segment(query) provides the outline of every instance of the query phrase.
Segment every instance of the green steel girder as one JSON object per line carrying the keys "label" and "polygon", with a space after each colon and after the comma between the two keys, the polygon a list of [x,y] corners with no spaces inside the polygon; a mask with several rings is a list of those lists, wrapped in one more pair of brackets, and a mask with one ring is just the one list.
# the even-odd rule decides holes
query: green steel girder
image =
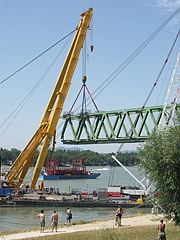
{"label": "green steel girder", "polygon": [[[129,143],[142,142],[146,141],[149,137],[153,130],[157,129],[162,113],[163,109],[163,105],[159,106],[132,109],[127,109],[116,111],[101,112],[91,113],[86,113],[77,115],[73,115],[67,114],[62,117],[65,121],[62,131],[61,136],[62,142],[65,144],[77,144],[81,145],[86,144],[94,144],[117,143]],[[167,107],[168,112],[164,116],[165,123],[170,119],[171,106]],[[176,112],[180,110],[180,103],[176,107]]]}

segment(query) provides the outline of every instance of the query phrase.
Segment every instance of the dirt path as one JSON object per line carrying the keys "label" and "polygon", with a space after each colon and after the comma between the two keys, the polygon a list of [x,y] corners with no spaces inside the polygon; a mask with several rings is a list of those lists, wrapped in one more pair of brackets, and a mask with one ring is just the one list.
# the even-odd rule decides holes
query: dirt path
{"label": "dirt path", "polygon": [[[93,223],[89,223],[81,225],[64,226],[63,228],[58,229],[58,233],[54,232],[53,233],[49,230],[45,230],[44,234],[37,231],[32,231],[14,234],[4,235],[6,236],[0,236],[0,240],[12,240],[25,239],[35,237],[51,235],[56,234],[62,234],[75,232],[82,231],[98,230],[108,228],[113,228],[114,226],[114,221],[112,220],[107,220],[103,221],[97,221]],[[122,220],[122,227],[142,226],[147,225],[153,225],[158,224],[158,223],[160,216],[154,215],[148,214],[150,215],[144,215],[132,217],[124,218]]]}

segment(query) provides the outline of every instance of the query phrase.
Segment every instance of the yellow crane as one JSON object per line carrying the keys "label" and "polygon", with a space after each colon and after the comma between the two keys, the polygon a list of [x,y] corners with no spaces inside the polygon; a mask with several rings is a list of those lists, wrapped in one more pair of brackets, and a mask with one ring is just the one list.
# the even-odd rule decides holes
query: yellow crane
{"label": "yellow crane", "polygon": [[39,126],[37,130],[34,135],[15,161],[9,170],[6,175],[6,182],[10,187],[17,188],[21,185],[31,164],[34,154],[38,147],[42,145],[34,170],[32,178],[30,187],[34,189],[38,179],[45,161],[47,154],[52,138],[55,133],[56,127],[63,108],[63,106],[71,81],[79,56],[86,34],[92,15],[92,8],[89,8],[87,11],[82,13],[80,22],[78,26],[74,37],[62,68],[57,80],[49,101]]}

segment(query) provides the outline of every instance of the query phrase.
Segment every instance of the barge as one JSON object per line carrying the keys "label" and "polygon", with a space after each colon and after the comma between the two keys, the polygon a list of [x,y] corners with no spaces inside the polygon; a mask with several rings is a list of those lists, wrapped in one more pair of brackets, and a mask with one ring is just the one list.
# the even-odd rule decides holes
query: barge
{"label": "barge", "polygon": [[40,180],[64,180],[83,179],[96,179],[99,175],[100,177],[100,173],[96,173],[92,172],[86,170],[86,164],[85,160],[72,160],[72,168],[61,169],[59,166],[59,159],[47,159],[46,168],[45,166],[45,171],[41,172],[39,179]]}

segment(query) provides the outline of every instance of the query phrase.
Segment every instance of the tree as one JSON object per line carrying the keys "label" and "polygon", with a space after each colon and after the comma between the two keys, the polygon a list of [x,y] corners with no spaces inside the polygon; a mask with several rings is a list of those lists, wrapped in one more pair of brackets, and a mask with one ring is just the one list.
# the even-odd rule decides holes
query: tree
{"label": "tree", "polygon": [[157,131],[153,133],[150,139],[138,150],[138,154],[140,159],[140,166],[144,169],[146,174],[151,182],[155,184],[156,190],[159,192],[158,197],[158,201],[160,205],[164,210],[168,218],[169,217],[173,217],[176,225],[180,224],[180,187],[179,183],[180,179],[180,122],[178,119],[178,124],[172,127],[166,128],[161,131]]}
{"label": "tree", "polygon": [[10,151],[9,151],[6,149],[1,149],[1,158],[2,164],[7,165],[11,165],[14,160],[14,154]]}
{"label": "tree", "polygon": [[[87,150],[74,150],[60,149],[56,149],[58,150],[51,152],[53,151],[49,150],[48,149],[47,158],[58,158],[60,163],[60,166],[64,166],[67,163],[71,163],[73,159],[81,159],[86,160],[86,165],[89,166],[95,166],[99,165],[106,166],[106,165],[117,166],[118,164],[114,161],[112,161],[112,157],[111,157],[113,153],[104,154],[102,153],[98,153],[93,151]],[[9,165],[11,165],[16,159],[20,153],[21,151],[17,149],[13,148],[10,151],[6,149],[1,148],[0,151],[1,152],[1,156],[2,164]],[[124,152],[126,153],[121,153],[117,155],[118,160],[122,162],[122,164],[128,166],[135,165],[139,164],[139,160],[137,156],[137,152]],[[30,167],[35,166],[39,154],[39,150],[36,150]]]}

